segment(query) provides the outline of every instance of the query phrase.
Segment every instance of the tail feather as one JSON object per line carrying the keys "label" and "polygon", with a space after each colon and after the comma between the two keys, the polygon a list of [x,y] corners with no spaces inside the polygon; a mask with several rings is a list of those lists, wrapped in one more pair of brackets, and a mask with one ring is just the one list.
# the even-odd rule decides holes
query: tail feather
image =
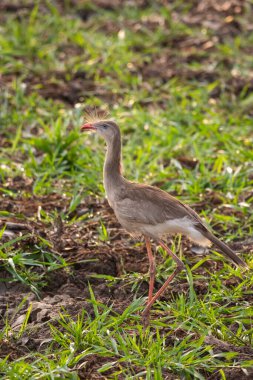
{"label": "tail feather", "polygon": [[234,253],[232,249],[228,247],[225,243],[221,241],[211,233],[208,231],[204,234],[207,239],[208,239],[220,249],[223,253],[229,257],[231,261],[233,261],[236,265],[248,268],[248,265],[239,257]]}

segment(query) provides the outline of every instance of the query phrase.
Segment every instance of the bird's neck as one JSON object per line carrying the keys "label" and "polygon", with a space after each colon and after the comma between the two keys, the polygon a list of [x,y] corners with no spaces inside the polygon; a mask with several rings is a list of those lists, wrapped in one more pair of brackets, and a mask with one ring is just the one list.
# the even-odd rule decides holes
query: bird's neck
{"label": "bird's neck", "polygon": [[119,186],[123,179],[122,173],[121,162],[121,139],[120,135],[115,136],[113,140],[107,143],[107,151],[104,166],[104,183],[106,192],[109,198],[109,193],[113,191],[117,186]]}

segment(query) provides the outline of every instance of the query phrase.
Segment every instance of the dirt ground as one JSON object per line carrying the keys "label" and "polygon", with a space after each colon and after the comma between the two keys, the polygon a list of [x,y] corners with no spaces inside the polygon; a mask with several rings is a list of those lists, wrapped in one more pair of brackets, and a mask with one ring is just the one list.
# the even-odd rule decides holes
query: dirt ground
{"label": "dirt ground", "polygon": [[[5,239],[28,234],[27,239],[16,243],[16,247],[34,246],[40,237],[45,238],[52,244],[51,251],[64,258],[71,265],[66,269],[60,269],[46,274],[46,282],[40,293],[40,299],[26,286],[19,283],[10,284],[6,281],[0,282],[0,315],[5,317],[15,315],[12,325],[13,330],[18,330],[23,321],[28,304],[32,303],[33,307],[29,321],[30,333],[24,334],[22,344],[18,346],[6,341],[0,346],[0,357],[5,357],[8,353],[13,360],[33,350],[41,351],[50,338],[45,322],[55,319],[64,308],[71,316],[75,316],[84,308],[92,314],[92,305],[84,300],[89,298],[88,281],[91,285],[97,300],[109,305],[113,303],[115,311],[122,312],[135,296],[142,296],[148,293],[148,283],[144,280],[134,294],[131,290],[131,284],[120,280],[109,287],[104,280],[93,276],[99,274],[118,277],[133,272],[148,273],[148,261],[143,241],[139,246],[135,246],[135,241],[121,228],[107,202],[91,197],[85,198],[75,211],[76,215],[90,214],[90,219],[71,225],[59,219],[53,224],[40,221],[37,216],[40,205],[47,212],[60,212],[66,210],[70,200],[56,194],[40,197],[30,195],[26,197],[17,194],[32,194],[33,180],[16,176],[1,184],[2,188],[17,193],[14,198],[0,191],[1,210],[10,211],[14,217],[0,217],[0,228],[6,224]],[[252,24],[242,25],[233,19],[233,15],[244,14],[246,2],[238,0],[220,1],[193,1],[191,9],[187,16],[182,16],[179,9],[173,13],[174,20],[181,19],[188,25],[212,28],[214,36],[212,40],[185,39],[173,40],[165,50],[143,66],[134,68],[141,71],[144,78],[159,77],[160,83],[176,76],[212,82],[220,75],[217,71],[208,69],[208,54],[203,54],[201,70],[186,70],[183,59],[178,66],[172,48],[176,45],[178,50],[184,50],[184,59],[188,62],[194,57],[197,50],[201,50],[205,53],[226,36],[239,34],[242,27],[252,28]],[[42,96],[60,101],[71,107],[84,96],[83,89],[92,91],[108,103],[113,103],[115,95],[107,93],[82,72],[66,77],[65,73],[48,73],[46,78],[27,77],[27,91],[31,90],[39,83],[43,83],[39,90]],[[30,11],[33,3],[22,3],[3,0],[0,5],[1,14],[16,13],[18,17]],[[247,85],[247,92],[253,91],[253,79],[236,77],[224,82],[228,92],[237,95]],[[96,369],[104,363],[102,358],[90,357],[88,365],[78,373],[81,379],[100,379]],[[188,288],[187,282],[181,279],[174,281],[173,291],[165,294],[164,299],[169,300],[173,293],[186,292]],[[101,218],[104,222],[110,235],[110,242],[101,242],[97,236]],[[253,249],[253,238],[246,241],[238,242],[234,246],[238,252]],[[106,9],[121,7],[121,1],[96,0],[97,4]],[[206,204],[220,202],[214,193],[209,198],[193,206],[199,212]],[[183,239],[183,250],[193,263],[196,259],[190,243]],[[250,379],[241,372],[231,371],[231,375],[227,371],[228,379]],[[195,283],[196,294],[204,294],[207,288],[207,283]],[[79,7],[78,16],[84,20],[90,17],[90,12]],[[159,20],[145,19],[146,27],[152,29]],[[209,272],[215,271],[217,263],[209,261],[205,264]],[[7,75],[1,78],[2,84],[7,85],[13,78]],[[17,313],[16,308],[26,296],[27,300]],[[139,7],[145,7],[148,1],[142,0],[138,1]],[[0,143],[2,147],[7,145],[3,134]],[[214,98],[219,96],[219,88],[215,87]],[[193,165],[186,159],[181,161],[183,165]],[[65,54],[74,47],[66,45]],[[1,277],[9,277],[8,273],[2,272]],[[218,351],[219,342],[212,342]],[[64,9],[59,1],[59,9],[64,13]],[[253,46],[247,48],[252,55]],[[241,354],[249,354],[246,348]],[[135,25],[130,23],[129,27],[134,29]],[[224,65],[230,66],[229,59]],[[108,25],[108,31],[114,25]],[[40,269],[33,269],[39,273]],[[162,260],[158,255],[157,260]],[[78,1],[72,0],[74,4]]]}
{"label": "dirt ground", "polygon": [[[88,287],[89,282],[97,300],[106,305],[114,304],[114,311],[122,313],[132,300],[134,296],[140,297],[148,294],[148,281],[142,281],[139,288],[132,292],[130,283],[125,280],[121,280],[109,286],[104,279],[92,277],[99,274],[118,277],[133,272],[137,272],[141,275],[148,272],[148,262],[144,242],[137,247],[134,240],[121,228],[107,202],[88,197],[84,199],[75,212],[78,216],[88,212],[91,216],[91,220],[70,225],[58,219],[55,224],[49,224],[39,221],[36,217],[40,204],[46,212],[57,210],[59,213],[68,206],[69,201],[56,194],[42,197],[32,196],[26,200],[21,197],[11,198],[1,197],[2,209],[11,211],[14,216],[7,220],[2,217],[0,221],[0,225],[6,225],[6,241],[11,237],[29,234],[26,240],[16,243],[16,248],[34,246],[40,237],[46,238],[52,245],[51,251],[64,258],[71,266],[66,269],[60,269],[46,274],[46,283],[41,290],[39,298],[27,287],[19,283],[10,284],[6,282],[0,282],[0,314],[11,321],[13,332],[18,331],[24,319],[28,307],[32,302],[32,310],[29,320],[29,332],[24,334],[19,345],[6,340],[1,346],[0,357],[5,357],[8,353],[13,360],[34,350],[43,352],[44,347],[51,340],[49,327],[45,323],[56,320],[60,312],[65,311],[74,318],[83,308],[93,315],[93,306],[85,300],[90,298]],[[79,371],[80,379],[103,379],[96,370],[104,363],[105,358],[90,356],[86,366]],[[194,282],[194,288],[197,294],[201,296],[207,291],[210,273],[218,269],[218,264],[210,260],[198,270],[199,274],[205,274],[206,281]],[[221,347],[225,343],[211,337],[209,343],[216,347],[217,354],[221,350],[232,350],[239,353],[242,359],[251,355],[253,351],[248,347],[238,347],[227,344],[227,347]],[[164,295],[163,299],[168,301],[177,294],[188,291],[189,285],[184,277],[173,281],[173,287]],[[31,183],[27,183],[19,177],[9,181],[7,188],[14,190],[22,189],[31,190]],[[183,239],[183,250],[193,266],[198,259],[190,243]],[[97,236],[101,218],[106,225],[110,238],[110,242],[101,242]],[[241,243],[237,242],[234,247],[238,252],[253,249],[253,239]],[[228,379],[236,379],[238,375],[243,379],[248,377],[238,370],[231,370],[231,374],[227,371]],[[230,286],[239,285],[240,279],[235,277],[232,282],[228,280],[225,285]],[[25,297],[27,298],[21,309],[17,311],[17,307]],[[199,209],[205,206],[203,202],[194,208]],[[157,255],[157,263],[161,262],[161,256]],[[9,275],[2,272],[2,278]],[[156,283],[157,291],[160,285]],[[0,325],[3,328],[4,319]]]}

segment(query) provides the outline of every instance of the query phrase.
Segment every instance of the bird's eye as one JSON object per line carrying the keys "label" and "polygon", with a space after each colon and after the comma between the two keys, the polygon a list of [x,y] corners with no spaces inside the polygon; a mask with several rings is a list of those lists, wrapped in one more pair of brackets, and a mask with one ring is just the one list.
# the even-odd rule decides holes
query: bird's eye
{"label": "bird's eye", "polygon": [[102,125],[103,129],[107,129],[108,126],[105,124]]}

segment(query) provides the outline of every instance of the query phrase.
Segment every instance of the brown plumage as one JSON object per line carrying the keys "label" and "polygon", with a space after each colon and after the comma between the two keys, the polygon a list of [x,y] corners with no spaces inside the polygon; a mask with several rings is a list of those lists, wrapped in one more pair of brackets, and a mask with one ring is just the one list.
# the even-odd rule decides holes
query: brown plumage
{"label": "brown plumage", "polygon": [[[236,264],[247,268],[247,264],[232,251],[228,246],[213,235],[204,224],[195,211],[166,192],[156,187],[131,182],[124,178],[121,172],[121,137],[119,127],[112,121],[103,120],[84,124],[81,130],[86,131],[92,131],[96,132],[105,139],[107,146],[107,151],[104,166],[104,185],[109,203],[113,209],[117,218],[123,227],[132,234],[137,234],[144,235],[147,247],[148,255],[150,263],[150,281],[148,303],[144,311],[144,316],[147,317],[150,309],[155,300],[162,294],[168,285],[178,272],[184,268],[183,264],[178,258],[165,244],[161,239],[163,235],[171,233],[181,233],[187,236],[195,242],[203,246],[209,246],[213,243]],[[155,271],[155,262],[151,251],[150,238],[154,239],[170,254],[177,264],[176,270],[165,283],[161,289],[153,296],[153,291]]]}

